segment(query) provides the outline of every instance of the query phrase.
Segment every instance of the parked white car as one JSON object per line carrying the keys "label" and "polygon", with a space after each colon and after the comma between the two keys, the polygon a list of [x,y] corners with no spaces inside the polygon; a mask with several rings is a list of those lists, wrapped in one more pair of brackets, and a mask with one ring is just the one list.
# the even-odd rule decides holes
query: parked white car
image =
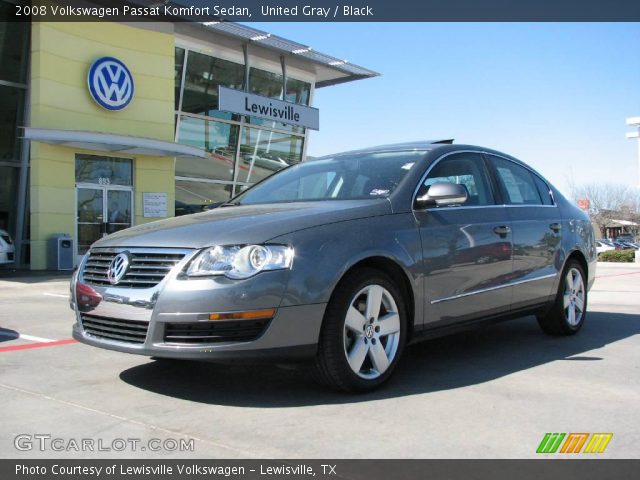
{"label": "parked white car", "polygon": [[616,250],[620,249],[614,246],[599,240],[597,240],[596,243],[596,247],[597,255],[599,255],[604,252],[607,251]]}
{"label": "parked white car", "polygon": [[0,265],[4,264],[13,263],[15,254],[15,246],[8,232],[4,230],[0,229]]}

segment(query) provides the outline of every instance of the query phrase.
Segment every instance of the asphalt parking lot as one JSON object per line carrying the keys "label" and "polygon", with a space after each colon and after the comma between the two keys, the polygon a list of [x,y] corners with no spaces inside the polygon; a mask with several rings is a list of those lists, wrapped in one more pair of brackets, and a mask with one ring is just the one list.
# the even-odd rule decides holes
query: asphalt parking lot
{"label": "asphalt parking lot", "polygon": [[[596,283],[590,294],[588,320],[579,335],[569,338],[551,338],[541,333],[533,316],[409,347],[393,380],[382,390],[362,396],[339,395],[316,385],[305,369],[273,365],[226,365],[155,361],[148,358],[97,349],[71,341],[72,312],[68,306],[68,279],[64,277],[0,277],[0,404],[3,412],[0,430],[0,458],[108,458],[121,457],[238,458],[532,458],[545,432],[613,432],[613,437],[602,458],[640,458],[640,264],[599,264]],[[140,451],[153,438],[170,450],[176,439],[193,439],[193,451]],[[128,442],[125,450],[75,452],[73,445],[83,439],[100,440],[101,448],[120,447],[119,438]],[[58,450],[40,451],[34,433],[57,439]],[[30,435],[32,450],[24,442],[18,450],[14,442],[18,435]],[[41,440],[50,448],[50,440]]]}

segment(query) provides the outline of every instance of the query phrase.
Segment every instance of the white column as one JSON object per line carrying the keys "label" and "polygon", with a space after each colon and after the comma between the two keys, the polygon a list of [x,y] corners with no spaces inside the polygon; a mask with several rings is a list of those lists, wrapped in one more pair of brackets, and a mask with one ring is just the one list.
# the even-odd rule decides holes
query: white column
{"label": "white column", "polygon": [[626,136],[628,138],[636,138],[638,145],[638,186],[640,189],[640,117],[631,117],[626,119],[626,124],[633,127],[636,127],[636,131],[627,133]]}

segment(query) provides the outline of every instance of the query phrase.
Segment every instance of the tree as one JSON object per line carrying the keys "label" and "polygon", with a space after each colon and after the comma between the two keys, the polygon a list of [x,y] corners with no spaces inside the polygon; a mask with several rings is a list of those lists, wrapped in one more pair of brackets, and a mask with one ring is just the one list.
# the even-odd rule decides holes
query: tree
{"label": "tree", "polygon": [[633,187],[621,184],[593,183],[580,185],[570,182],[569,187],[574,201],[581,199],[589,199],[589,208],[588,212],[592,220],[600,229],[612,220],[628,220],[640,223],[640,190]]}

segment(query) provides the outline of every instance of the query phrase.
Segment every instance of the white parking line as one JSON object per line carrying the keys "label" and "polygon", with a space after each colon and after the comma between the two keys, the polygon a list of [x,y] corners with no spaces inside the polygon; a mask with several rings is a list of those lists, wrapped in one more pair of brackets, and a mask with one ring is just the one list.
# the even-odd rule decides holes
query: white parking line
{"label": "white parking line", "polygon": [[[20,338],[29,341],[40,343],[46,343],[55,342],[56,340],[40,337],[29,335],[21,334],[18,332],[8,332],[0,331],[0,336],[5,337],[11,337],[15,339]],[[18,333],[18,337],[15,337],[15,333]]]}
{"label": "white parking line", "polygon": [[26,340],[40,343],[44,343],[55,342],[56,340],[39,337],[30,335],[20,334],[19,333],[19,338]]}
{"label": "white parking line", "polygon": [[69,295],[65,294],[58,294],[54,293],[44,292],[43,295],[48,296],[64,298],[69,298]]}

